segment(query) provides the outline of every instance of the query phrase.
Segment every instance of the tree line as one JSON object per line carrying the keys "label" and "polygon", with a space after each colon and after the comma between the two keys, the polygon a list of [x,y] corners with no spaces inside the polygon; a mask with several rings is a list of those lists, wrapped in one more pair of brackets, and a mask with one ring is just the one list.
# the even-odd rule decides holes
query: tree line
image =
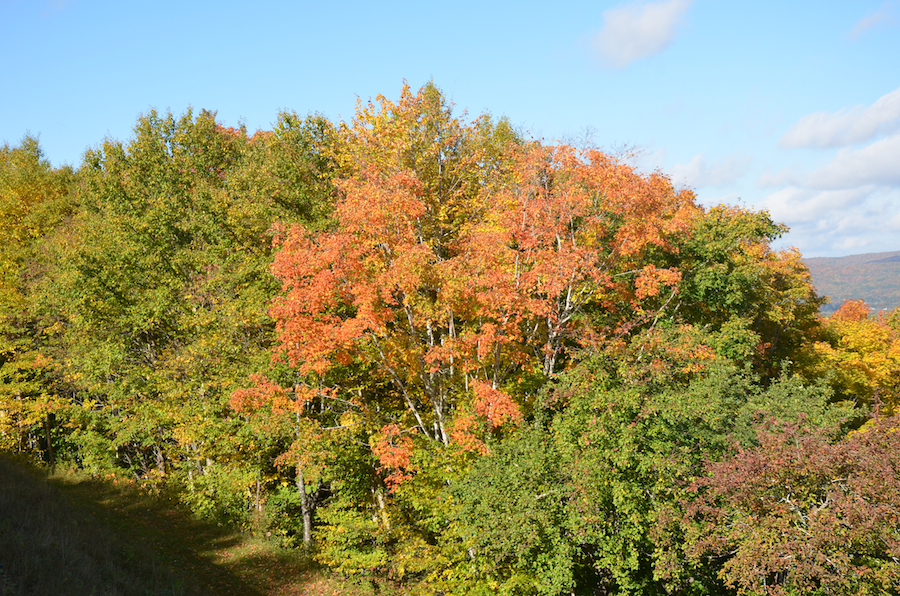
{"label": "tree line", "polygon": [[770,246],[787,229],[764,212],[729,206],[704,207],[660,172],[641,174],[624,155],[529,139],[502,118],[457,116],[438,88],[432,84],[359,104],[351,122],[281,112],[271,132],[224,127],[209,111],[142,115],[129,141],[107,140],[86,152],[79,167],[51,168],[34,137],[0,150],[0,447],[174,494],[197,515],[265,531],[344,575],[383,576],[424,594],[708,594],[897,593],[900,576],[900,452],[893,439],[900,388],[900,314],[873,313],[861,302],[848,302],[828,319],[798,251]]}

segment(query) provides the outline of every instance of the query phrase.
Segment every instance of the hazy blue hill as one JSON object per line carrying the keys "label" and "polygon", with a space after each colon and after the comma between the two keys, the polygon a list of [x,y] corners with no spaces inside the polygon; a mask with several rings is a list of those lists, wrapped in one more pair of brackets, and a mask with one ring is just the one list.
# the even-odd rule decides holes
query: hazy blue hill
{"label": "hazy blue hill", "polygon": [[822,311],[826,313],[834,312],[846,299],[863,299],[874,310],[892,310],[900,306],[900,251],[881,253],[871,253],[835,258],[820,257],[803,259],[812,274],[813,282],[819,293],[830,298],[831,302],[823,307]]}

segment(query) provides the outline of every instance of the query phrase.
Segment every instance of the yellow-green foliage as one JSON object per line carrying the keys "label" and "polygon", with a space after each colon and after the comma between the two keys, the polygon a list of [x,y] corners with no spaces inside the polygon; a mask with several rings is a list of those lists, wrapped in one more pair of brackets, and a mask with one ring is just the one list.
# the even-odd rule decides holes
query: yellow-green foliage
{"label": "yellow-green foliage", "polygon": [[843,399],[869,404],[877,399],[892,412],[900,402],[900,328],[897,311],[890,315],[883,313],[873,315],[863,301],[847,301],[830,317],[823,323],[823,339],[813,344],[813,373],[826,377],[831,374],[831,383]]}

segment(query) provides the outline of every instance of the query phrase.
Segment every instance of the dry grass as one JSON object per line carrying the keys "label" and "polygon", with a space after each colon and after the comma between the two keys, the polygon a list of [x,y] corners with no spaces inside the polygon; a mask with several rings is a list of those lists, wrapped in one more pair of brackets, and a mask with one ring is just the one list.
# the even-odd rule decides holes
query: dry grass
{"label": "dry grass", "polygon": [[0,596],[81,596],[156,595],[191,596],[201,594],[245,596],[331,595],[340,596],[362,596],[376,592],[393,592],[385,586],[353,584],[315,568],[298,553],[277,548],[273,544],[232,529],[197,521],[164,499],[151,498],[135,490],[68,473],[50,477],[43,470],[0,453]]}
{"label": "dry grass", "polygon": [[58,488],[49,482],[45,473],[23,462],[0,456],[0,562],[3,566],[3,595],[93,595],[100,596],[152,594],[188,595],[198,593],[185,578],[173,572],[149,549],[139,543],[124,540],[104,524],[100,523],[86,509],[72,505],[60,496]]}

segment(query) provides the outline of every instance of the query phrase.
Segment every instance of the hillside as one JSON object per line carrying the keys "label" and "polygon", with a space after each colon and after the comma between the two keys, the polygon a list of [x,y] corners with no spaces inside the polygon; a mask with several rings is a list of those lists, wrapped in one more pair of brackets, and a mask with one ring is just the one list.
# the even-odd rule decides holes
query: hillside
{"label": "hillside", "polygon": [[900,305],[900,250],[895,252],[871,253],[835,258],[821,257],[804,259],[812,275],[814,284],[818,292],[830,298],[830,303],[821,308],[824,313],[834,312],[846,299],[862,299],[875,310],[892,310]]}

